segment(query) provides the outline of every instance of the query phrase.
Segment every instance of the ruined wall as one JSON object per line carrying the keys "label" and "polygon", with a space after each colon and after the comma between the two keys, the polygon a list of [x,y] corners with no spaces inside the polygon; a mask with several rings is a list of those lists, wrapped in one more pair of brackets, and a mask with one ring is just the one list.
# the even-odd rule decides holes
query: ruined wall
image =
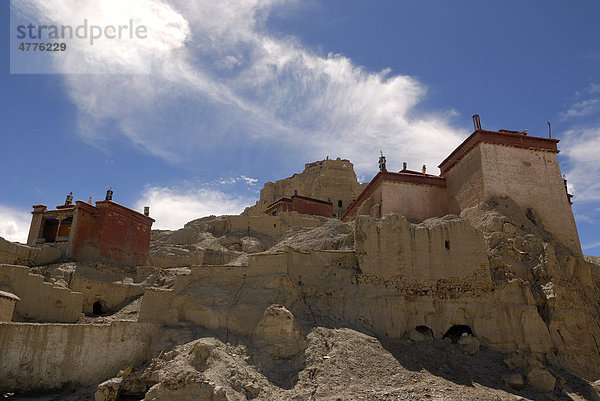
{"label": "ruined wall", "polygon": [[103,280],[101,277],[95,278],[87,277],[76,272],[73,276],[69,285],[72,290],[82,293],[82,311],[88,315],[93,313],[93,305],[96,301],[100,301],[103,309],[107,312],[121,305],[125,302],[143,294],[144,291],[142,287],[133,283],[114,282],[115,278],[111,277],[107,280]]}
{"label": "ruined wall", "polygon": [[70,386],[75,387],[96,384],[114,376],[122,369],[142,363],[149,358],[148,351],[156,329],[155,325],[130,322],[113,322],[112,324],[98,325],[34,324],[26,323],[0,323],[0,392],[23,391],[46,391]]}
{"label": "ruined wall", "polygon": [[[245,214],[254,215],[260,215],[268,205],[283,197],[291,197],[296,189],[298,195],[324,200],[330,199],[333,204],[333,214],[341,216],[354,199],[361,193],[362,187],[358,182],[351,161],[339,159],[333,160],[324,160],[312,163],[307,163],[303,172],[282,180],[266,183],[260,193],[260,198],[256,205],[246,209]],[[340,200],[343,206],[337,205]]]}
{"label": "ruined wall", "polygon": [[384,216],[390,213],[398,214],[417,221],[422,221],[432,217],[440,217],[448,214],[447,205],[447,195],[445,187],[421,184],[418,185],[409,183],[393,182],[384,181],[381,183],[382,197],[381,215]]}
{"label": "ruined wall", "polygon": [[377,276],[387,279],[395,277],[406,277],[428,286],[440,279],[461,279],[476,280],[480,285],[491,286],[486,248],[483,235],[472,227],[467,221],[456,216],[451,216],[441,219],[433,219],[418,225],[408,223],[405,217],[397,215],[388,215],[381,219],[377,219],[361,216],[356,219],[355,248],[359,266],[364,274]]}
{"label": "ruined wall", "polygon": [[35,246],[31,246],[10,242],[0,237],[0,263],[11,264],[34,266],[52,263],[58,260],[62,257],[62,250],[47,245]]}
{"label": "ruined wall", "polygon": [[524,210],[530,208],[535,210],[543,222],[545,229],[550,232],[558,239],[577,254],[581,254],[581,248],[575,222],[571,208],[569,204],[556,154],[551,152],[538,151],[534,152],[526,149],[482,143],[479,146],[482,156],[483,182],[485,200],[495,197],[509,196]]}
{"label": "ruined wall", "polygon": [[290,228],[295,226],[306,227],[317,227],[323,224],[326,218],[319,216],[312,216],[304,215],[294,212],[285,212],[275,216],[262,214],[255,216],[240,215],[220,216],[216,218],[204,218],[192,221],[188,223],[181,229],[173,233],[167,242],[177,244],[195,244],[199,239],[198,234],[203,231],[207,231],[217,237],[220,236],[235,233],[245,233],[249,235],[256,233],[264,235],[272,239],[277,240],[284,236]]}
{"label": "ruined wall", "polygon": [[[348,327],[381,337],[401,338],[422,325],[430,328],[435,338],[440,339],[454,325],[468,325],[483,346],[510,353],[519,353],[542,360],[555,367],[570,370],[593,380],[600,378],[600,359],[597,346],[600,336],[592,277],[584,260],[571,254],[549,234],[538,229],[518,206],[505,200],[464,214],[470,221],[456,216],[429,219],[420,224],[410,224],[403,216],[389,215],[381,219],[359,216],[348,228],[354,227],[354,251],[300,251],[293,248],[293,242],[273,247],[273,251],[248,255],[248,266],[193,266],[187,275],[179,275],[172,290],[146,290],[139,320],[175,326],[183,323],[250,336],[255,332],[266,309],[276,303],[291,311],[304,334],[313,326]],[[319,229],[303,233],[318,236],[331,231]]]}
{"label": "ruined wall", "polygon": [[535,301],[528,288],[517,280],[502,288],[491,287],[484,274],[463,277],[455,280],[440,278],[426,286],[411,277],[397,277],[386,279],[380,276],[360,273],[354,253],[337,251],[301,252],[290,250],[284,254],[252,254],[249,267],[215,266],[193,266],[191,276],[181,276],[172,290],[148,289],[145,293],[139,320],[169,325],[187,322],[207,328],[229,330],[238,334],[253,335],[266,309],[273,304],[283,305],[293,313],[300,326],[307,330],[315,325],[353,327],[380,336],[400,338],[420,324],[430,327],[436,338],[441,338],[452,325],[460,324],[469,325],[482,344],[508,352],[550,353],[553,345],[547,327],[538,312]]}
{"label": "ruined wall", "polygon": [[3,264],[0,268],[0,289],[13,293],[22,299],[15,307],[15,318],[51,322],[75,322],[80,318],[82,310],[82,294],[60,286],[45,282],[43,276],[31,273],[29,268],[22,266],[7,265]]}
{"label": "ruined wall", "polygon": [[13,313],[17,300],[13,300],[5,298],[0,296],[0,322],[12,322]]}

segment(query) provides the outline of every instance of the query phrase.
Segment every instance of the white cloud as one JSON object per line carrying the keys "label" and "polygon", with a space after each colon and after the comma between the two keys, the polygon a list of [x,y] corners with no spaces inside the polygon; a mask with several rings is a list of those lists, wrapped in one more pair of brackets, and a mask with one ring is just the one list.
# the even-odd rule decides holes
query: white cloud
{"label": "white cloud", "polygon": [[562,117],[565,118],[581,117],[589,115],[600,110],[600,100],[596,99],[587,99],[579,102],[572,105],[566,112],[562,113]]}
{"label": "white cloud", "polygon": [[577,202],[589,202],[600,201],[600,183],[598,179],[600,176],[600,165],[598,162],[598,156],[600,153],[600,127],[595,128],[581,129],[575,129],[565,132],[562,149],[562,153],[566,155],[569,159],[570,170],[567,173],[568,180],[570,187],[576,196]]}
{"label": "white cloud", "polygon": [[226,193],[212,188],[186,189],[150,186],[145,189],[140,200],[136,204],[135,209],[142,210],[144,206],[150,206],[150,216],[156,220],[152,228],[175,230],[183,227],[185,223],[198,218],[213,215],[221,215],[240,214],[245,207],[255,203],[251,199]]}
{"label": "white cloud", "polygon": [[[151,75],[65,76],[68,92],[79,109],[80,132],[87,141],[98,145],[122,135],[144,150],[175,163],[194,159],[200,151],[220,146],[242,149],[276,141],[284,144],[307,161],[327,155],[349,158],[359,170],[370,174],[376,170],[378,151],[384,150],[392,168],[400,168],[402,160],[414,165],[436,166],[460,141],[463,134],[449,124],[454,112],[424,113],[416,109],[426,94],[426,87],[413,77],[393,74],[389,71],[371,72],[354,64],[350,58],[337,54],[321,55],[305,47],[296,39],[269,32],[264,25],[274,7],[287,7],[291,2],[283,0],[164,1],[144,0],[135,7],[125,7],[122,15],[137,14],[159,42],[129,41],[111,58],[110,53],[90,54],[82,68],[93,69],[97,66],[116,70],[124,63],[123,57],[152,53],[152,71]],[[72,7],[67,0],[55,0],[36,10],[59,21],[99,15],[108,18],[112,12]],[[27,0],[45,4],[46,0]],[[87,52],[97,48],[86,47]]]}
{"label": "white cloud", "polygon": [[255,186],[259,180],[255,178],[251,178],[244,175],[242,175],[238,177],[233,177],[223,178],[219,179],[218,184],[221,185],[235,184],[241,182],[242,182],[249,186]]}
{"label": "white cloud", "polygon": [[9,241],[26,243],[31,219],[31,213],[3,205],[0,204],[0,237],[1,237]]}

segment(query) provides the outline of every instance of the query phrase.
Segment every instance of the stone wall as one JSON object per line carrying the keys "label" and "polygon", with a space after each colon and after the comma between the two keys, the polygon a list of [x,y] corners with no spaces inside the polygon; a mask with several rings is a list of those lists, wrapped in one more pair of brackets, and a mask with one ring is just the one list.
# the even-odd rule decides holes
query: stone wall
{"label": "stone wall", "polygon": [[72,291],[68,288],[45,282],[43,276],[31,273],[29,267],[2,264],[0,268],[0,289],[8,291],[18,296],[21,300],[15,307],[15,318],[19,319],[52,322],[62,322],[66,323],[75,322],[80,318],[82,310],[82,303],[83,297],[81,293]]}
{"label": "stone wall", "polygon": [[144,291],[141,285],[137,284],[124,282],[116,282],[117,279],[111,275],[107,275],[96,274],[96,277],[90,277],[75,271],[70,282],[70,288],[74,291],[82,293],[82,311],[87,314],[92,314],[93,310],[93,304],[98,301],[100,302],[104,311],[107,312],[114,309],[115,307],[120,306],[125,302],[143,294]]}
{"label": "stone wall", "polygon": [[30,246],[8,241],[0,237],[0,263],[34,266],[52,263],[59,260],[63,254],[62,250],[47,245],[35,246]]}
{"label": "stone wall", "polygon": [[17,323],[0,323],[0,392],[29,391],[45,391],[67,387],[75,387],[96,384],[116,375],[122,369],[139,365],[149,358],[149,351],[156,328],[154,325],[131,322],[113,322],[112,324],[94,325],[43,324]]}

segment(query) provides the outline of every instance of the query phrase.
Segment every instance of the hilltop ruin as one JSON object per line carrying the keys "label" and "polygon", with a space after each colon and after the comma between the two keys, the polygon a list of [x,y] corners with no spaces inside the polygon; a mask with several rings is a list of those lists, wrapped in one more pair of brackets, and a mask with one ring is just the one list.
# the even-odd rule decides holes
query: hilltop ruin
{"label": "hilltop ruin", "polygon": [[[0,242],[0,290],[17,296],[12,322],[0,323],[0,393],[79,390],[78,396],[95,393],[95,401],[205,399],[209,400],[370,399],[418,399],[426,396],[447,399],[536,399],[596,399],[595,381],[600,379],[600,292],[600,265],[582,255],[570,205],[556,157],[558,141],[527,136],[518,132],[475,131],[442,165],[441,177],[405,169],[397,173],[382,170],[369,185],[358,184],[351,162],[341,159],[308,163],[303,173],[264,186],[259,201],[239,216],[210,216],[191,221],[178,231],[152,230],[146,264],[130,267],[104,260],[66,260],[60,250],[46,244],[31,246]],[[264,211],[279,199],[296,195],[332,202],[332,217],[281,211],[274,215]]]}

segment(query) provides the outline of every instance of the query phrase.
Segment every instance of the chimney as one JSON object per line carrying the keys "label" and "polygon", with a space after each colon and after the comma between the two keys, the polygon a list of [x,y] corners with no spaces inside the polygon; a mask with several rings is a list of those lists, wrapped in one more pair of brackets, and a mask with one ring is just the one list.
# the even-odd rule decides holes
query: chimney
{"label": "chimney", "polygon": [[407,170],[407,162],[403,162],[403,171]]}
{"label": "chimney", "polygon": [[475,130],[480,130],[482,129],[481,126],[480,118],[478,114],[474,114],[473,117],[473,121]]}
{"label": "chimney", "polygon": [[148,217],[149,215],[150,208],[149,206],[145,206],[144,209],[144,215]]}
{"label": "chimney", "polygon": [[112,201],[113,192],[111,187],[107,191],[105,200],[108,201]]}
{"label": "chimney", "polygon": [[426,174],[426,165],[423,165],[422,168],[422,173],[425,174]]}

